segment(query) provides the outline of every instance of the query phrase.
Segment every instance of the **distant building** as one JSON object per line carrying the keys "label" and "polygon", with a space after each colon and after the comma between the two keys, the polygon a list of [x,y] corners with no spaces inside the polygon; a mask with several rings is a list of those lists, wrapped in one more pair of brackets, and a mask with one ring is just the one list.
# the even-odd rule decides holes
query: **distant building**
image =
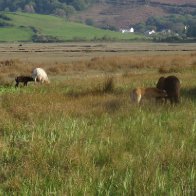
{"label": "distant building", "polygon": [[120,29],[121,33],[134,33],[134,28],[129,28],[131,29]]}
{"label": "distant building", "polygon": [[151,30],[150,32],[149,30],[149,35],[151,35],[157,32],[154,31],[156,30]]}
{"label": "distant building", "polygon": [[162,33],[167,34],[169,34],[173,32],[169,29],[164,29],[160,32]]}
{"label": "distant building", "polygon": [[151,35],[156,33],[155,30],[150,30],[152,31],[146,31],[145,34],[147,35]]}

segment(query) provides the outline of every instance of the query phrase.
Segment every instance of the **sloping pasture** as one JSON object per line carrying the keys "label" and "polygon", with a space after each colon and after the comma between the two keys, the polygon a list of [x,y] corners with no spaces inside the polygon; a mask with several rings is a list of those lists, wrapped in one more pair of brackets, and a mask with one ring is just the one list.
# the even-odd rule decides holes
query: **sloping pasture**
{"label": "sloping pasture", "polygon": [[105,30],[86,25],[81,23],[71,22],[60,17],[53,16],[49,15],[33,14],[18,12],[14,13],[10,12],[1,12],[4,16],[10,19],[5,21],[1,18],[2,21],[9,24],[11,26],[0,28],[0,42],[57,42],[74,41],[111,40],[143,40],[146,38],[142,35],[136,34],[127,34],[125,35],[120,32],[116,32],[108,30]]}

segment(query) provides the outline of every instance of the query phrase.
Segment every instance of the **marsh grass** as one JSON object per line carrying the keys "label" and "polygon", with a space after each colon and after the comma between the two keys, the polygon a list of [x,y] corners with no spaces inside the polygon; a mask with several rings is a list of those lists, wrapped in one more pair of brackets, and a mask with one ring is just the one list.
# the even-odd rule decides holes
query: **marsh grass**
{"label": "marsh grass", "polygon": [[195,170],[196,120],[195,72],[188,69],[176,74],[182,82],[181,103],[176,106],[158,104],[153,101],[149,101],[140,106],[131,103],[130,94],[131,89],[137,86],[154,86],[160,75],[157,71],[159,67],[147,67],[157,60],[155,56],[152,62],[148,61],[147,66],[138,68],[142,73],[134,73],[129,69],[130,73],[125,75],[121,72],[109,77],[81,77],[71,78],[48,85],[33,85],[17,88],[2,86],[0,92],[0,165],[0,194],[5,195],[121,195],[194,195],[196,175]]}

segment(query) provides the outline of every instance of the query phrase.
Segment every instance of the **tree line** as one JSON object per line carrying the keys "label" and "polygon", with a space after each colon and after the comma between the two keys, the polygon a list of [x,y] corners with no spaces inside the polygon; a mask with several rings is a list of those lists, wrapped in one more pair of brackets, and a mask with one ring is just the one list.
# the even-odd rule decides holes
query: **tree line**
{"label": "tree line", "polygon": [[76,11],[83,10],[94,3],[98,1],[96,0],[0,0],[0,11],[9,11],[13,12],[18,11],[22,11],[30,13],[50,14],[53,14],[61,16],[68,16]]}
{"label": "tree line", "polygon": [[108,3],[119,4],[137,2],[143,2],[145,3],[151,1],[149,0],[0,0],[0,11],[9,11],[13,12],[18,11],[23,11],[31,13],[49,14],[53,14],[61,16],[69,16],[69,15],[74,13],[74,11],[80,11],[85,9],[95,3],[104,2]]}
{"label": "tree line", "polygon": [[159,17],[153,16],[149,17],[146,22],[136,24],[134,27],[137,32],[144,33],[149,30],[154,30],[157,32],[164,32],[161,34],[165,35],[165,34],[174,36],[175,35],[179,35],[175,38],[194,37],[196,37],[196,11],[195,13],[185,15],[173,14],[163,17]]}

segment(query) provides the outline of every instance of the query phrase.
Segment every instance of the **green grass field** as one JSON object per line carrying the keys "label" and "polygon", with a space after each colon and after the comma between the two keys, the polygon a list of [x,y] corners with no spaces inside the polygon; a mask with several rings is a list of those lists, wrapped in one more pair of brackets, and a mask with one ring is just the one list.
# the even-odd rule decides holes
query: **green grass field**
{"label": "green grass field", "polygon": [[[27,87],[14,88],[13,85],[1,85],[0,92],[0,165],[0,195],[7,195],[194,195],[196,190],[196,82],[195,74],[196,70],[196,56],[193,52],[189,54],[173,55],[169,54],[144,56],[121,56],[113,55],[112,57],[94,58],[88,61],[69,64],[57,64],[52,67],[44,67],[51,78],[51,85],[37,85],[31,84]],[[152,101],[146,101],[140,106],[133,104],[130,99],[130,90],[138,86],[154,86],[161,75],[176,75],[181,80],[181,103],[176,106],[158,104]],[[6,75],[10,77],[13,70],[28,73],[29,68],[18,62],[11,62],[9,67],[1,65],[1,78]],[[73,78],[66,77],[72,68]],[[93,69],[97,76],[91,75]],[[103,70],[105,74],[98,72]],[[81,71],[80,76],[77,70]]]}
{"label": "green grass field", "polygon": [[27,41],[32,41],[32,35],[36,33],[43,36],[50,36],[57,39],[59,41],[80,41],[103,40],[132,40],[143,39],[144,37],[140,35],[134,34],[123,34],[119,32],[115,32],[106,30],[103,30],[82,24],[65,21],[64,19],[58,17],[46,15],[33,14],[21,13],[3,13],[11,19],[11,21],[7,22],[15,26],[13,28],[7,27],[0,28],[0,42]]}
{"label": "green grass field", "polygon": [[5,42],[23,41],[29,41],[32,37],[33,34],[31,30],[26,28],[13,27],[9,27],[7,28],[0,28],[0,41]]}

